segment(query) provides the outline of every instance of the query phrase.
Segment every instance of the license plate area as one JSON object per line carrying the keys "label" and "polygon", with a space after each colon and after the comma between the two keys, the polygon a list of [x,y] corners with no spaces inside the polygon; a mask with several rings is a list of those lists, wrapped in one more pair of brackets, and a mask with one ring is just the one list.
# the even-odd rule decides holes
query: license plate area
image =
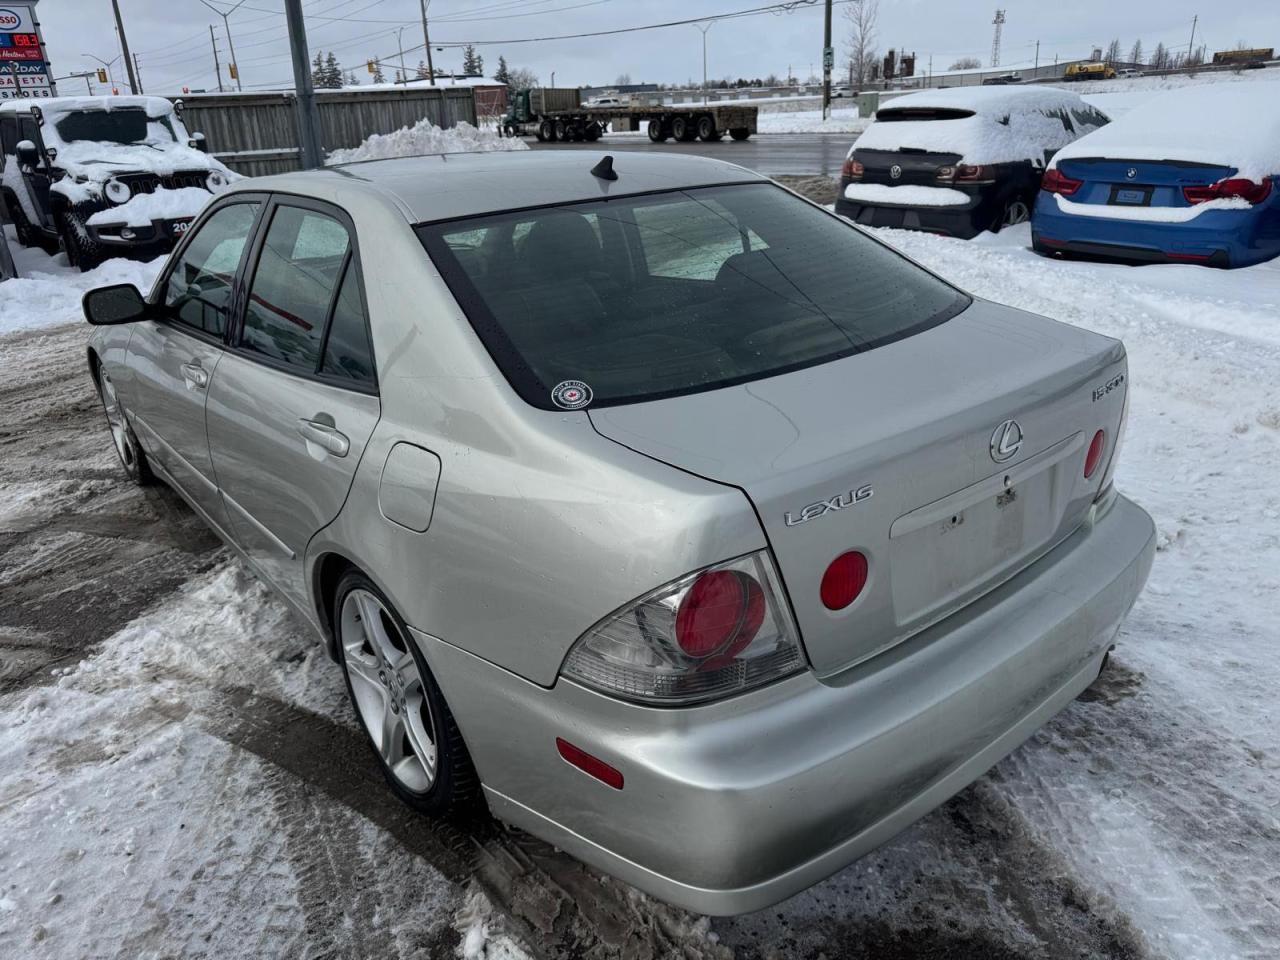
{"label": "license plate area", "polygon": [[1113,205],[1132,206],[1150,206],[1153,190],[1151,186],[1121,186],[1117,185],[1112,187],[1109,203]]}
{"label": "license plate area", "polygon": [[1002,579],[1052,541],[1062,523],[1070,481],[1067,470],[1083,447],[1083,436],[1077,433],[1019,464],[956,493],[904,515],[893,524],[890,535],[890,564],[896,621],[901,628],[942,614],[980,593],[987,584]]}

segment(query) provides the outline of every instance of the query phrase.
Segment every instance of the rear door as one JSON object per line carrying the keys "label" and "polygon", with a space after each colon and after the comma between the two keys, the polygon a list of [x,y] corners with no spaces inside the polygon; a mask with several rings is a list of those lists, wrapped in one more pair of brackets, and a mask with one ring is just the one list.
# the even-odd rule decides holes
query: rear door
{"label": "rear door", "polygon": [[264,198],[248,195],[232,200],[207,215],[172,261],[156,286],[161,318],[136,323],[129,343],[128,378],[124,384],[137,432],[149,455],[216,524],[226,530],[227,520],[217,490],[205,430],[205,404],[210,381],[223,356],[225,336],[234,299],[235,285]]}
{"label": "rear door", "polygon": [[317,531],[334,519],[343,505],[362,454],[380,411],[354,227],[343,211],[299,198],[280,198],[268,210],[251,258],[243,314],[210,388],[207,421],[212,460],[236,541],[266,576],[301,605],[307,603],[302,566],[306,544]]}

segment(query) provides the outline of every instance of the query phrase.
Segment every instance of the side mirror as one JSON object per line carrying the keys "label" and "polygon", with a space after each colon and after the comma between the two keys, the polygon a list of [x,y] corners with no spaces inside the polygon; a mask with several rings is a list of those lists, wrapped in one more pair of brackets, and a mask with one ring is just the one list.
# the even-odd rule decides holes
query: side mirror
{"label": "side mirror", "polygon": [[125,283],[96,288],[86,292],[82,299],[82,306],[87,322],[93,325],[114,325],[134,322],[144,319],[150,315],[150,307],[134,285]]}
{"label": "side mirror", "polygon": [[36,167],[39,163],[39,154],[35,143],[30,140],[25,139],[18,142],[15,146],[15,153],[18,163],[22,167]]}
{"label": "side mirror", "polygon": [[204,133],[196,131],[192,133],[190,138],[189,145],[200,152],[208,153],[208,149],[207,142]]}

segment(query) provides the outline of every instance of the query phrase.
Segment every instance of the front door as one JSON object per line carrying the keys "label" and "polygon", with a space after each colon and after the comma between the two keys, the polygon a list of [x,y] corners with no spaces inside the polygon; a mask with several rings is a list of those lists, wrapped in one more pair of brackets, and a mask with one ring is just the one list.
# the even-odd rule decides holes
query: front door
{"label": "front door", "polygon": [[380,414],[353,226],[339,210],[292,199],[269,210],[269,225],[261,232],[241,322],[211,384],[206,414],[213,465],[237,542],[263,574],[305,610],[304,555],[310,537],[334,519],[344,503],[365,446]]}
{"label": "front door", "polygon": [[223,206],[203,222],[169,269],[160,286],[160,319],[138,323],[128,345],[130,378],[125,386],[136,430],[149,455],[211,521],[229,533],[209,453],[205,419],[205,406],[211,381],[224,355],[224,339],[231,310],[235,279],[262,202],[246,201]]}

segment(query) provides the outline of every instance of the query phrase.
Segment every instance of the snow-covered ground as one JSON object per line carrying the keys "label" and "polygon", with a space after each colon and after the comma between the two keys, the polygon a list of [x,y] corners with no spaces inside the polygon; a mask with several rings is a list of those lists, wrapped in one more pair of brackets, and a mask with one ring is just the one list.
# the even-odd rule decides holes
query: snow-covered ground
{"label": "snow-covered ground", "polygon": [[1054,261],[1031,254],[1026,226],[967,242],[889,229],[878,235],[973,293],[1123,338],[1130,354],[1131,414],[1117,484],[1154,515],[1161,539],[1149,585],[1122,630],[1112,669],[1092,690],[976,785],[869,857],[772,910],[713,922],[679,913],[585,870],[563,855],[490,825],[438,826],[412,817],[391,798],[359,739],[338,673],[270,595],[162,489],[141,493],[120,478],[85,373],[78,295],[91,284],[128,280],[146,285],[159,266],[111,262],[84,276],[39,253],[17,250],[28,279],[0,284],[0,391],[7,415],[0,429],[0,633],[0,956],[29,958],[338,956],[419,957],[758,957],[1147,958],[1151,960],[1272,960],[1280,955],[1280,445],[1280,261],[1232,272],[1180,265],[1135,268]]}

